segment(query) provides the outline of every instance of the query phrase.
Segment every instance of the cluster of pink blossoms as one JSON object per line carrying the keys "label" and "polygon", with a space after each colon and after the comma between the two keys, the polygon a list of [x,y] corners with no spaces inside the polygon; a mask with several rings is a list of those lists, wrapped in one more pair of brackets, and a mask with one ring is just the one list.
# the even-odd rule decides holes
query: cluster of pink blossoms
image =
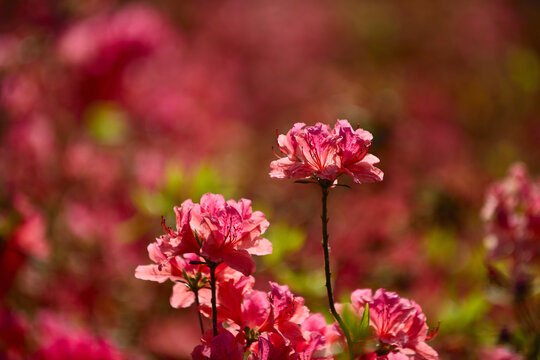
{"label": "cluster of pink blossoms", "polygon": [[[242,360],[246,351],[250,351],[248,359],[253,360],[303,359],[331,359],[330,350],[335,346],[340,346],[341,335],[336,325],[328,325],[321,314],[311,314],[305,305],[302,297],[294,296],[287,287],[270,282],[271,290],[266,292],[253,289],[254,281],[253,277],[243,277],[236,280],[231,279],[220,283],[218,289],[218,320],[227,326],[220,329],[220,334],[212,339],[208,331],[203,338],[203,344],[195,348],[192,355],[194,360],[213,359],[221,359]],[[202,310],[205,315],[210,316],[208,305],[202,305]]]}
{"label": "cluster of pink blossoms", "polygon": [[202,196],[200,204],[196,204],[189,200],[184,201],[180,207],[175,207],[176,219],[176,231],[172,230],[163,223],[165,234],[158,238],[148,248],[151,259],[158,264],[138,269],[147,273],[155,272],[158,277],[177,257],[186,254],[195,254],[209,261],[217,263],[223,263],[247,276],[255,270],[255,265],[251,255],[262,255],[271,254],[272,246],[268,240],[260,237],[270,225],[261,211],[252,212],[250,200],[242,199],[237,202],[233,200],[226,201],[222,195],[208,193]]}
{"label": "cluster of pink blossoms", "polygon": [[[431,338],[424,314],[418,304],[381,289],[373,294],[371,290],[355,290],[352,295],[352,310],[359,323],[369,313],[369,323],[364,328],[373,334],[364,339],[352,339],[340,318],[333,313],[337,322],[327,324],[322,314],[310,314],[303,298],[293,295],[288,287],[270,281],[270,292],[255,290],[252,274],[255,267],[252,255],[263,255],[271,253],[272,247],[269,241],[261,236],[270,225],[262,212],[252,212],[250,200],[226,201],[223,196],[208,193],[201,198],[200,205],[187,200],[179,207],[174,208],[176,215],[176,230],[171,229],[162,221],[165,233],[148,246],[148,254],[155,264],[137,267],[135,276],[141,279],[161,282],[172,280],[175,284],[170,302],[173,307],[187,307],[196,302],[202,333],[202,343],[192,351],[193,360],[308,360],[312,359],[327,360],[336,359],[348,351],[351,359],[388,360],[437,360],[439,355],[425,342]],[[297,124],[285,135],[280,135],[278,141],[280,150],[287,156],[271,163],[271,177],[317,180],[326,192],[341,173],[350,174],[357,183],[382,180],[383,172],[373,166],[379,160],[368,152],[373,138],[369,132],[359,129],[354,132],[347,120],[339,120],[333,130],[322,124],[307,127],[303,124]],[[203,316],[212,320],[213,327],[204,333]],[[375,338],[376,343],[373,349],[364,349],[364,341]]]}
{"label": "cluster of pink blossoms", "polygon": [[373,329],[378,342],[378,350],[367,354],[364,358],[371,360],[379,359],[396,360],[408,360],[412,358],[419,360],[438,360],[437,352],[425,342],[433,337],[426,323],[426,318],[419,305],[413,301],[402,298],[395,292],[388,292],[384,289],[378,289],[374,295],[371,289],[359,289],[352,293],[351,298],[352,306],[357,316],[361,317],[368,303],[369,307],[370,325]]}
{"label": "cluster of pink blossoms", "polygon": [[489,256],[493,259],[498,259],[510,257],[514,260],[514,265],[518,266],[533,262],[540,257],[540,183],[535,183],[529,178],[526,167],[522,164],[515,164],[510,169],[507,177],[489,188],[484,206],[482,210],[482,216],[485,222],[487,235],[485,242],[489,252]]}
{"label": "cluster of pink blossoms", "polygon": [[174,208],[176,215],[176,232],[162,222],[165,233],[148,246],[149,257],[156,264],[137,266],[135,277],[145,280],[163,282],[169,279],[176,283],[170,300],[172,307],[189,307],[195,300],[195,291],[203,299],[211,299],[207,285],[210,277],[208,266],[204,265],[205,261],[216,263],[216,277],[225,280],[251,274],[256,269],[251,255],[265,255],[271,253],[272,249],[271,243],[266,239],[260,237],[270,225],[261,211],[252,212],[250,200],[242,199],[237,202],[233,200],[225,201],[222,195],[208,193],[203,195],[199,204],[194,204],[191,200],[187,200],[179,207]]}
{"label": "cluster of pink blossoms", "polygon": [[340,174],[347,174],[351,176],[355,183],[376,182],[383,180],[383,172],[375,166],[379,161],[377,157],[369,153],[373,136],[370,132],[360,129],[354,130],[347,120],[338,120],[332,130],[327,124],[318,123],[314,126],[307,126],[303,123],[296,123],[286,135],[278,135],[278,147],[284,156],[272,162],[270,176],[274,178],[283,178],[302,179],[311,178],[322,179],[334,182]]}

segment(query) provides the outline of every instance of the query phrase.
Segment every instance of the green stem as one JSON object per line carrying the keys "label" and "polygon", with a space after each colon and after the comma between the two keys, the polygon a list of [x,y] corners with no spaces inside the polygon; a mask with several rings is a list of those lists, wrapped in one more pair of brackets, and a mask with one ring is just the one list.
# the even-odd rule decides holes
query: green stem
{"label": "green stem", "polygon": [[325,268],[326,283],[327,295],[331,312],[334,317],[340,326],[344,334],[347,341],[350,359],[354,359],[353,346],[348,329],[347,328],[341,317],[336,310],[335,307],[333,296],[331,280],[331,275],[329,255],[329,245],[328,247],[329,236],[327,227],[329,219],[327,213],[327,202],[330,186],[320,183],[322,191],[322,237],[323,235],[322,245],[324,254]]}

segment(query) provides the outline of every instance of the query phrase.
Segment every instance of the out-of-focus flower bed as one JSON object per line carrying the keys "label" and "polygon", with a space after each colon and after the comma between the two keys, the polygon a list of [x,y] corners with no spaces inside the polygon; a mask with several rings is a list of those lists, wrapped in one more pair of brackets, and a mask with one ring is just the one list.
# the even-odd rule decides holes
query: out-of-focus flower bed
{"label": "out-of-focus flower bed", "polygon": [[[328,315],[320,249],[319,196],[309,186],[271,180],[268,175],[277,131],[284,134],[295,122],[316,123],[347,119],[374,134],[372,150],[380,159],[385,181],[331,192],[329,229],[337,299],[344,301],[357,288],[385,288],[420,303],[432,327],[440,321],[439,335],[430,343],[443,359],[520,359],[511,353],[519,348],[523,317],[514,310],[521,294],[538,299],[538,232],[530,236],[519,260],[506,245],[522,219],[500,220],[523,210],[515,202],[524,201],[540,213],[538,200],[516,200],[492,183],[505,177],[512,162],[525,162],[533,182],[540,178],[540,4],[525,0],[426,1],[310,0],[115,1],[21,0],[0,3],[0,359],[79,359],[84,352],[88,359],[187,359],[200,339],[196,313],[168,306],[172,286],[140,281],[133,276],[136,265],[148,263],[146,248],[161,232],[161,216],[174,223],[173,206],[211,191],[232,198],[250,197],[254,210],[263,210],[271,225],[265,235],[273,244],[273,254],[256,259],[258,285],[277,280],[305,299],[311,310]],[[532,331],[540,329],[538,302],[532,310]],[[528,263],[525,271],[511,261]],[[520,177],[520,165],[509,176]]]}

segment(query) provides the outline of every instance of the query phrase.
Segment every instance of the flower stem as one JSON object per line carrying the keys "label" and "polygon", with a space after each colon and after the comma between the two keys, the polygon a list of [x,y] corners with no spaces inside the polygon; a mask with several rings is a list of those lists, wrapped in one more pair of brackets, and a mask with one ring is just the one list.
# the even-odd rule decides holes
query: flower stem
{"label": "flower stem", "polygon": [[216,290],[216,276],[215,271],[218,264],[217,263],[209,262],[208,265],[210,269],[210,274],[211,296],[212,314],[213,336],[217,336],[218,332],[217,317],[217,313]]}
{"label": "flower stem", "polygon": [[327,295],[331,312],[334,317],[340,326],[344,334],[347,341],[350,359],[352,360],[354,357],[352,346],[353,347],[349,332],[341,317],[336,310],[335,307],[333,296],[331,280],[331,275],[329,255],[329,245],[328,247],[329,236],[327,227],[329,219],[327,213],[327,202],[330,186],[326,184],[320,184],[322,191],[322,238],[323,236],[322,245],[324,254],[325,268],[326,283]]}
{"label": "flower stem", "polygon": [[194,291],[196,306],[197,304],[197,311],[199,322],[200,327],[201,331],[201,334],[204,335],[204,327],[201,313],[200,308],[200,304],[198,292],[198,289]]}

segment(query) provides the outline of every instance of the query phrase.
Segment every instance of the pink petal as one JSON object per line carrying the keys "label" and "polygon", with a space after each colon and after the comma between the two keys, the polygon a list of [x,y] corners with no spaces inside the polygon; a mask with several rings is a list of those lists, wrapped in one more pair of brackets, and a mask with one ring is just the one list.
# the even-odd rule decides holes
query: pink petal
{"label": "pink petal", "polygon": [[261,256],[262,255],[267,255],[272,253],[272,244],[269,240],[264,238],[260,238],[250,247],[246,250],[250,253],[249,254]]}
{"label": "pink petal", "polygon": [[145,280],[156,281],[162,283],[169,279],[170,275],[171,277],[170,270],[166,271],[163,267],[161,271],[158,265],[142,265],[137,267],[135,271],[135,277],[139,279]]}
{"label": "pink petal", "polygon": [[438,360],[439,358],[437,352],[432,348],[424,342],[421,342],[417,344],[415,348],[416,354],[415,358],[419,360]]}
{"label": "pink petal", "polygon": [[195,299],[194,293],[188,289],[188,287],[183,283],[178,283],[174,285],[172,294],[170,298],[170,303],[172,307],[177,308],[185,308],[190,306],[194,303]]}
{"label": "pink petal", "polygon": [[348,166],[343,170],[352,177],[355,183],[378,182],[383,180],[384,174],[381,170],[371,164],[378,163],[378,158],[370,154],[368,154],[363,160],[356,163]]}
{"label": "pink petal", "polygon": [[249,253],[245,250],[235,250],[228,252],[221,253],[221,257],[226,264],[232,268],[238,271],[247,276],[255,271],[255,264]]}
{"label": "pink petal", "polygon": [[373,300],[373,294],[371,289],[356,289],[351,295],[351,302],[356,309],[363,308],[367,302],[372,302]]}

